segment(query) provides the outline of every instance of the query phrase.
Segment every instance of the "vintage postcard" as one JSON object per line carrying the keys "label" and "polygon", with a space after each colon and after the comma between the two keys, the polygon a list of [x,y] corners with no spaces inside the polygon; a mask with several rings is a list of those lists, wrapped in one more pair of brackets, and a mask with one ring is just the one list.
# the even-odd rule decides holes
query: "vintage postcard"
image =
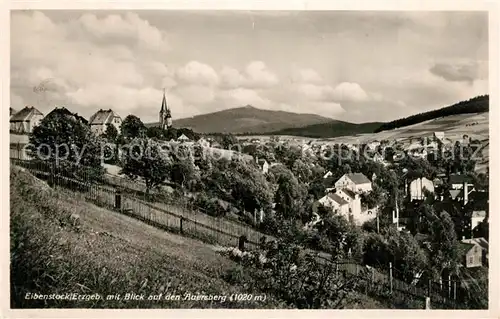
{"label": "vintage postcard", "polygon": [[[495,316],[491,297],[499,284],[490,278],[495,260],[489,249],[491,216],[490,164],[494,155],[490,140],[490,100],[496,98],[490,88],[498,71],[497,59],[493,9],[486,6],[418,10],[395,7],[338,10],[309,7],[305,1],[303,6],[224,8],[94,8],[10,8],[8,14],[9,76],[4,111],[9,107],[9,194],[3,192],[9,211],[4,211],[6,250],[5,304],[9,311],[41,309],[110,309],[274,309],[481,310],[481,317]],[[43,311],[37,310],[14,316],[43,316]]]}

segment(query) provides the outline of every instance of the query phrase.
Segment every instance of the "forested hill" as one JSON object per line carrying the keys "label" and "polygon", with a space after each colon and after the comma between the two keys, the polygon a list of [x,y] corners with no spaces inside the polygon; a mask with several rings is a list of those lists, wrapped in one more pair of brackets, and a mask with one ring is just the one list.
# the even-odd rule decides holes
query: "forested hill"
{"label": "forested hill", "polygon": [[375,130],[375,133],[416,124],[426,121],[446,116],[462,114],[485,112],[489,112],[489,95],[482,95],[470,99],[466,101],[462,101],[452,105],[435,110],[414,115],[382,124],[379,128]]}

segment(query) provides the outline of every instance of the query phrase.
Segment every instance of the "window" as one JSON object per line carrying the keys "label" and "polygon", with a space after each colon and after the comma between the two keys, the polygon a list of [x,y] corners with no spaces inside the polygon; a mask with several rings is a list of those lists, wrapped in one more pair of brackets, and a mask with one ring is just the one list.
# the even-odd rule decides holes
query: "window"
{"label": "window", "polygon": [[470,256],[469,259],[469,264],[473,264],[474,262],[474,256]]}

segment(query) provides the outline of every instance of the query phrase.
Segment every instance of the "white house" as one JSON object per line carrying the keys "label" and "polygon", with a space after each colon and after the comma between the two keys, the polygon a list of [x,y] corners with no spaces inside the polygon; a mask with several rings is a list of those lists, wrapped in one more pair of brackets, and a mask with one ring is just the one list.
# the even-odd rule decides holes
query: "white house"
{"label": "white house", "polygon": [[269,170],[270,166],[266,159],[262,159],[256,158],[256,162],[261,170],[263,174],[267,174]]}
{"label": "white house", "polygon": [[319,203],[325,207],[333,209],[332,210],[332,212],[336,212],[344,216],[348,215],[349,211],[349,207],[348,202],[335,193],[328,193],[323,197],[318,200]]}
{"label": "white house", "polygon": [[27,106],[15,114],[14,113],[10,119],[10,130],[16,133],[21,134],[27,134],[31,133],[34,127],[38,125],[44,116],[41,112],[34,107]]}
{"label": "white house", "polygon": [[372,183],[364,174],[360,173],[351,173],[349,174],[344,174],[335,184],[335,189],[341,189],[346,188],[356,193],[364,193],[372,191]]}
{"label": "white house", "polygon": [[184,134],[183,134],[177,138],[178,141],[185,142],[191,140]]}
{"label": "white house", "polygon": [[434,193],[434,183],[428,179],[424,177],[413,180],[410,184],[409,187],[410,200],[412,201],[417,200],[423,200],[425,199],[425,195],[424,190],[426,190],[432,193]]}
{"label": "white house", "polygon": [[442,141],[444,139],[445,135],[445,133],[441,131],[437,131],[433,133],[433,138],[436,140]]}
{"label": "white house", "polygon": [[473,211],[471,218],[471,229],[475,229],[478,225],[480,223],[485,220],[486,216],[486,211]]}
{"label": "white house", "polygon": [[101,109],[93,114],[89,119],[89,124],[92,132],[97,135],[105,134],[108,123],[112,125],[116,128],[118,132],[120,132],[120,128],[122,121],[121,117],[112,110],[111,109],[105,110]]}

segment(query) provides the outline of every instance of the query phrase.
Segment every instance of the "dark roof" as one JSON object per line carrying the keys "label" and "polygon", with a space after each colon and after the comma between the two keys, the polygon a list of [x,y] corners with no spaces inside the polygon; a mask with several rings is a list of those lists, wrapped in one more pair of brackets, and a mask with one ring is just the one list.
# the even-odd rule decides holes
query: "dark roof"
{"label": "dark roof", "polygon": [[458,249],[460,257],[461,256],[465,255],[476,245],[474,244],[460,242]]}
{"label": "dark roof", "polygon": [[334,193],[329,193],[328,195],[329,197],[340,205],[344,205],[349,203],[346,201],[338,195]]}
{"label": "dark roof", "polygon": [[43,113],[42,113],[34,107],[32,105],[31,107],[27,106],[15,114],[10,118],[10,121],[17,122],[29,121],[34,115],[42,115],[43,117]]}
{"label": "dark roof", "polygon": [[486,250],[489,250],[489,245],[488,241],[485,240],[485,238],[481,237],[477,238],[467,239],[462,240],[461,244],[473,245],[471,246],[477,245]]}
{"label": "dark roof", "polygon": [[91,116],[89,120],[89,124],[92,125],[100,125],[109,123],[111,120],[117,117],[119,118],[119,117],[115,112],[110,109],[106,110],[101,109]]}
{"label": "dark roof", "polygon": [[472,183],[473,181],[472,177],[468,176],[469,175],[457,174],[453,174],[449,176],[449,183],[452,184],[461,184],[465,182]]}
{"label": "dark roof", "polygon": [[344,191],[343,192],[347,194],[347,195],[353,199],[355,199],[356,195],[356,194],[349,189],[345,188],[340,190]]}
{"label": "dark roof", "polygon": [[58,114],[64,116],[68,116],[80,121],[81,122],[85,124],[88,124],[88,122],[85,118],[81,116],[76,113],[73,113],[66,108],[64,107],[57,107],[47,114],[47,118],[49,115]]}
{"label": "dark roof", "polygon": [[347,174],[347,177],[356,184],[360,184],[371,183],[371,182],[364,174],[360,173],[353,173],[351,174]]}
{"label": "dark roof", "polygon": [[10,113],[10,117],[11,116],[17,113],[17,110],[16,110],[11,107],[9,109]]}

